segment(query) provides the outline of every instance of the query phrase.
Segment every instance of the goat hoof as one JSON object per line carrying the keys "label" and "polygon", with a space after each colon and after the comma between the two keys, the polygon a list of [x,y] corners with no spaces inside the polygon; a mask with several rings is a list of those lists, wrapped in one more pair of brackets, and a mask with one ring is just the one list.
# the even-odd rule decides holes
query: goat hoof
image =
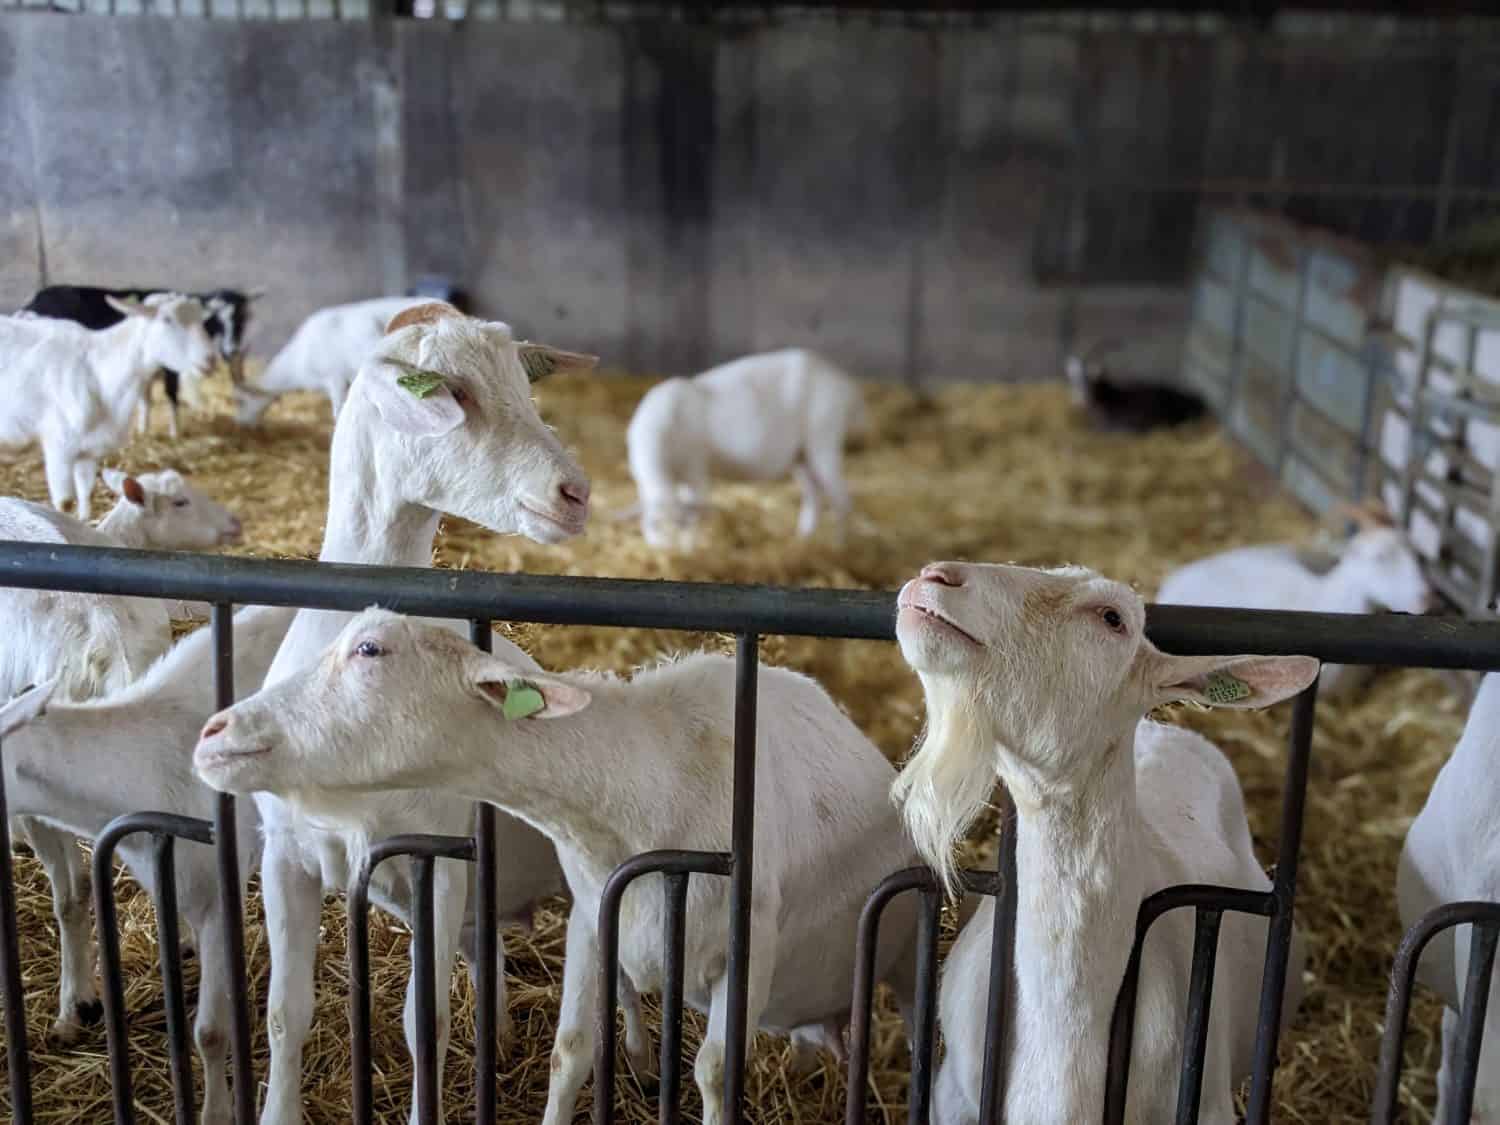
{"label": "goat hoof", "polygon": [[82,1025],[75,1022],[59,1020],[53,1023],[46,1035],[46,1042],[48,1046],[57,1049],[71,1048],[80,1043],[84,1037],[84,1029]]}
{"label": "goat hoof", "polygon": [[74,1006],[79,1020],[83,1026],[94,1026],[102,1022],[104,1014],[104,1008],[101,1000],[96,999],[86,1002],[81,1002]]}

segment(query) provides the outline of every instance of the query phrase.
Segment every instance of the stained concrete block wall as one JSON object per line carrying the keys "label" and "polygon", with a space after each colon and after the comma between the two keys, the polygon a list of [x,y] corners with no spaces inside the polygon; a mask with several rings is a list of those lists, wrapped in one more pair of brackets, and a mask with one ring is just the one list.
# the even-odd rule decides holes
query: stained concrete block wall
{"label": "stained concrete block wall", "polygon": [[687,372],[752,349],[808,343],[868,377],[1014,379],[1054,374],[1063,335],[1132,329],[1155,365],[1173,367],[1182,300],[1175,288],[1082,290],[1033,282],[1033,249],[1070,167],[1079,43],[1067,35],[848,25],[725,28],[687,24],[240,22],[13,13],[0,16],[0,307],[20,304],[40,281],[266,287],[254,346],[269,351],[314,307],[380,293],[424,271],[461,278],[480,312],[513,321],[524,334],[598,352],[611,367]]}

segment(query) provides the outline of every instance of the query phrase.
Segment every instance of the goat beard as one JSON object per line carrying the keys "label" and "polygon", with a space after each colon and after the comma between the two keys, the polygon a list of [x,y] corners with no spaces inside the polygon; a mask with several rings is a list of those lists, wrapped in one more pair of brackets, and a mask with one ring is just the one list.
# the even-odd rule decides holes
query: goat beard
{"label": "goat beard", "polygon": [[988,804],[997,781],[995,740],[985,728],[986,707],[965,684],[949,676],[922,676],[929,720],[919,743],[892,786],[891,797],[900,807],[907,829],[920,854],[934,870],[950,899],[959,891],[958,869],[953,856],[955,843],[964,836]]}

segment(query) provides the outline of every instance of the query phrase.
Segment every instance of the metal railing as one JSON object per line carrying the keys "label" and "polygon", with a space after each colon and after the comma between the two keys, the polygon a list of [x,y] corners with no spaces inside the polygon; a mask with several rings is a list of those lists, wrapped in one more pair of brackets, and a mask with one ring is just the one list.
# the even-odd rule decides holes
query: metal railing
{"label": "metal railing", "polygon": [[[601,904],[600,1018],[595,1071],[595,1122],[613,1121],[618,914],[624,890],[638,876],[659,872],[665,884],[661,1121],[678,1121],[685,895],[692,875],[730,878],[729,1013],[723,1097],[726,1121],[742,1121],[753,832],[757,651],[761,634],[893,640],[896,604],[890,592],[553,577],[257,560],[0,542],[0,586],[211,602],[217,702],[233,702],[233,604],[280,605],[351,611],[375,605],[411,615],[469,620],[476,644],[488,645],[494,620],[726,633],[737,636],[733,820],[729,852],[659,851],[627,859],[609,880]],[[1218,887],[1168,887],[1144,901],[1111,1036],[1106,1122],[1123,1118],[1140,947],[1153,921],[1171,909],[1193,907],[1197,919],[1177,1122],[1196,1121],[1219,922],[1226,911],[1256,914],[1270,919],[1248,1121],[1267,1122],[1289,952],[1316,687],[1299,696],[1292,725],[1276,875],[1270,892]],[[110,871],[114,845],[134,831],[156,836],[157,897],[177,1121],[192,1121],[192,1097],[170,875],[176,838],[216,846],[232,969],[234,1109],[238,1125],[254,1121],[254,1093],[234,799],[224,796],[213,822],[158,813],[132,813],[111,822],[96,842],[95,875],[115,1120],[120,1125],[134,1121]],[[1500,624],[1443,618],[1285,613],[1155,606],[1148,608],[1147,633],[1160,648],[1186,655],[1216,653],[1307,654],[1328,662],[1500,670]],[[473,861],[477,865],[478,1009],[475,1057],[478,1122],[495,1121],[496,987],[493,808],[480,804],[474,837],[404,836],[374,843],[370,866],[404,854],[414,860],[412,939],[416,966],[418,1120],[437,1119],[435,988],[433,965],[432,869],[436,859]],[[875,889],[860,919],[851,1025],[847,1122],[863,1121],[874,957],[881,911],[899,893],[919,893],[918,964],[910,1121],[927,1120],[936,1034],[939,889],[930,872],[919,868],[893,874]],[[982,1103],[985,1123],[1002,1120],[1005,1071],[1001,1054],[1011,977],[1016,905],[1014,824],[1004,817],[996,870],[964,873],[966,891],[997,896]],[[1481,927],[1464,1020],[1475,1060],[1500,905],[1444,907],[1406,940],[1394,979],[1380,1089],[1393,1103],[1411,977],[1422,946],[1437,929],[1472,921]],[[14,1119],[33,1120],[7,822],[0,788],[0,966]],[[366,877],[350,893],[351,1035],[356,1121],[372,1121]]]}

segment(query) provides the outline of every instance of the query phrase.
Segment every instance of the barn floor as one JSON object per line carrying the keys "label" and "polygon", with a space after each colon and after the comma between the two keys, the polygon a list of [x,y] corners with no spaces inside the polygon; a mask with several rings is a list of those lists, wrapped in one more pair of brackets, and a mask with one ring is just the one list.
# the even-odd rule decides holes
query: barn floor
{"label": "barn floor", "polygon": [[[1211,426],[1145,439],[1089,436],[1074,420],[1059,387],[953,388],[924,403],[895,388],[871,389],[873,429],[850,453],[847,470],[859,514],[843,546],[826,532],[806,543],[791,539],[797,500],[794,487],[723,487],[700,550],[670,557],[646,549],[634,526],[607,517],[635,500],[624,461],[624,426],[648,379],[600,378],[544,382],[538,395],[544,414],[581,456],[594,481],[596,517],[584,539],[553,548],[449,525],[436,552],[438,565],[540,573],[892,588],[933,557],[1036,563],[1084,562],[1147,592],[1174,564],[1236,544],[1307,537],[1312,522],[1272,491],[1219,431]],[[1319,706],[1298,914],[1311,941],[1307,997],[1283,1043],[1275,1120],[1329,1125],[1367,1120],[1388,967],[1400,933],[1391,890],[1400,842],[1464,718],[1434,674],[1392,673],[1354,704]],[[117,461],[132,470],[174,465],[238,512],[248,528],[245,554],[314,557],[319,547],[326,496],[327,403],[297,396],[274,406],[262,431],[244,435],[233,426],[223,388],[209,385],[202,413],[184,412],[184,437],[138,439]],[[43,1038],[53,1011],[56,970],[49,900],[37,866],[17,860],[36,1104],[41,1122],[99,1122],[109,1119],[107,1066],[102,1030],[73,1051],[52,1051]],[[765,656],[816,675],[893,760],[908,750],[921,718],[920,688],[890,644],[769,638]],[[507,934],[517,1043],[500,1062],[501,1122],[535,1123],[545,1100],[550,1042],[560,989],[564,913],[543,912],[536,934]],[[170,1093],[151,910],[123,875],[120,880],[136,1080],[143,1119],[170,1120]],[[326,909],[316,1022],[305,1061],[308,1119],[332,1124],[350,1117],[342,908]],[[1180,719],[1213,734],[1235,762],[1245,786],[1256,839],[1267,864],[1277,822],[1288,708],[1265,715],[1228,717],[1183,712]],[[403,1121],[410,1077],[398,1020],[406,972],[405,934],[379,917],[371,927],[376,979],[375,1095],[381,1121]],[[522,627],[508,631],[547,666],[630,668],[666,650],[727,643],[724,638],[632,631]],[[829,1068],[800,1083],[787,1077],[781,1044],[760,1039],[747,1086],[756,1123],[841,1121],[843,1077]],[[1404,1090],[1412,1121],[1428,1121],[1436,1060],[1436,1007],[1423,997],[1414,1012]],[[904,1121],[904,1047],[888,1010],[878,1027],[869,1118]],[[471,1017],[467,980],[462,978],[445,1098],[455,1121],[469,1118]],[[0,492],[45,499],[39,453],[0,466]],[[257,902],[252,902],[247,944],[258,1001],[263,1006],[267,955]],[[656,1106],[627,1078],[621,1082],[622,1122],[655,1121]],[[265,1074],[263,1027],[257,1027],[257,1074]],[[685,1104],[690,1119],[699,1112],[689,1081]]]}

